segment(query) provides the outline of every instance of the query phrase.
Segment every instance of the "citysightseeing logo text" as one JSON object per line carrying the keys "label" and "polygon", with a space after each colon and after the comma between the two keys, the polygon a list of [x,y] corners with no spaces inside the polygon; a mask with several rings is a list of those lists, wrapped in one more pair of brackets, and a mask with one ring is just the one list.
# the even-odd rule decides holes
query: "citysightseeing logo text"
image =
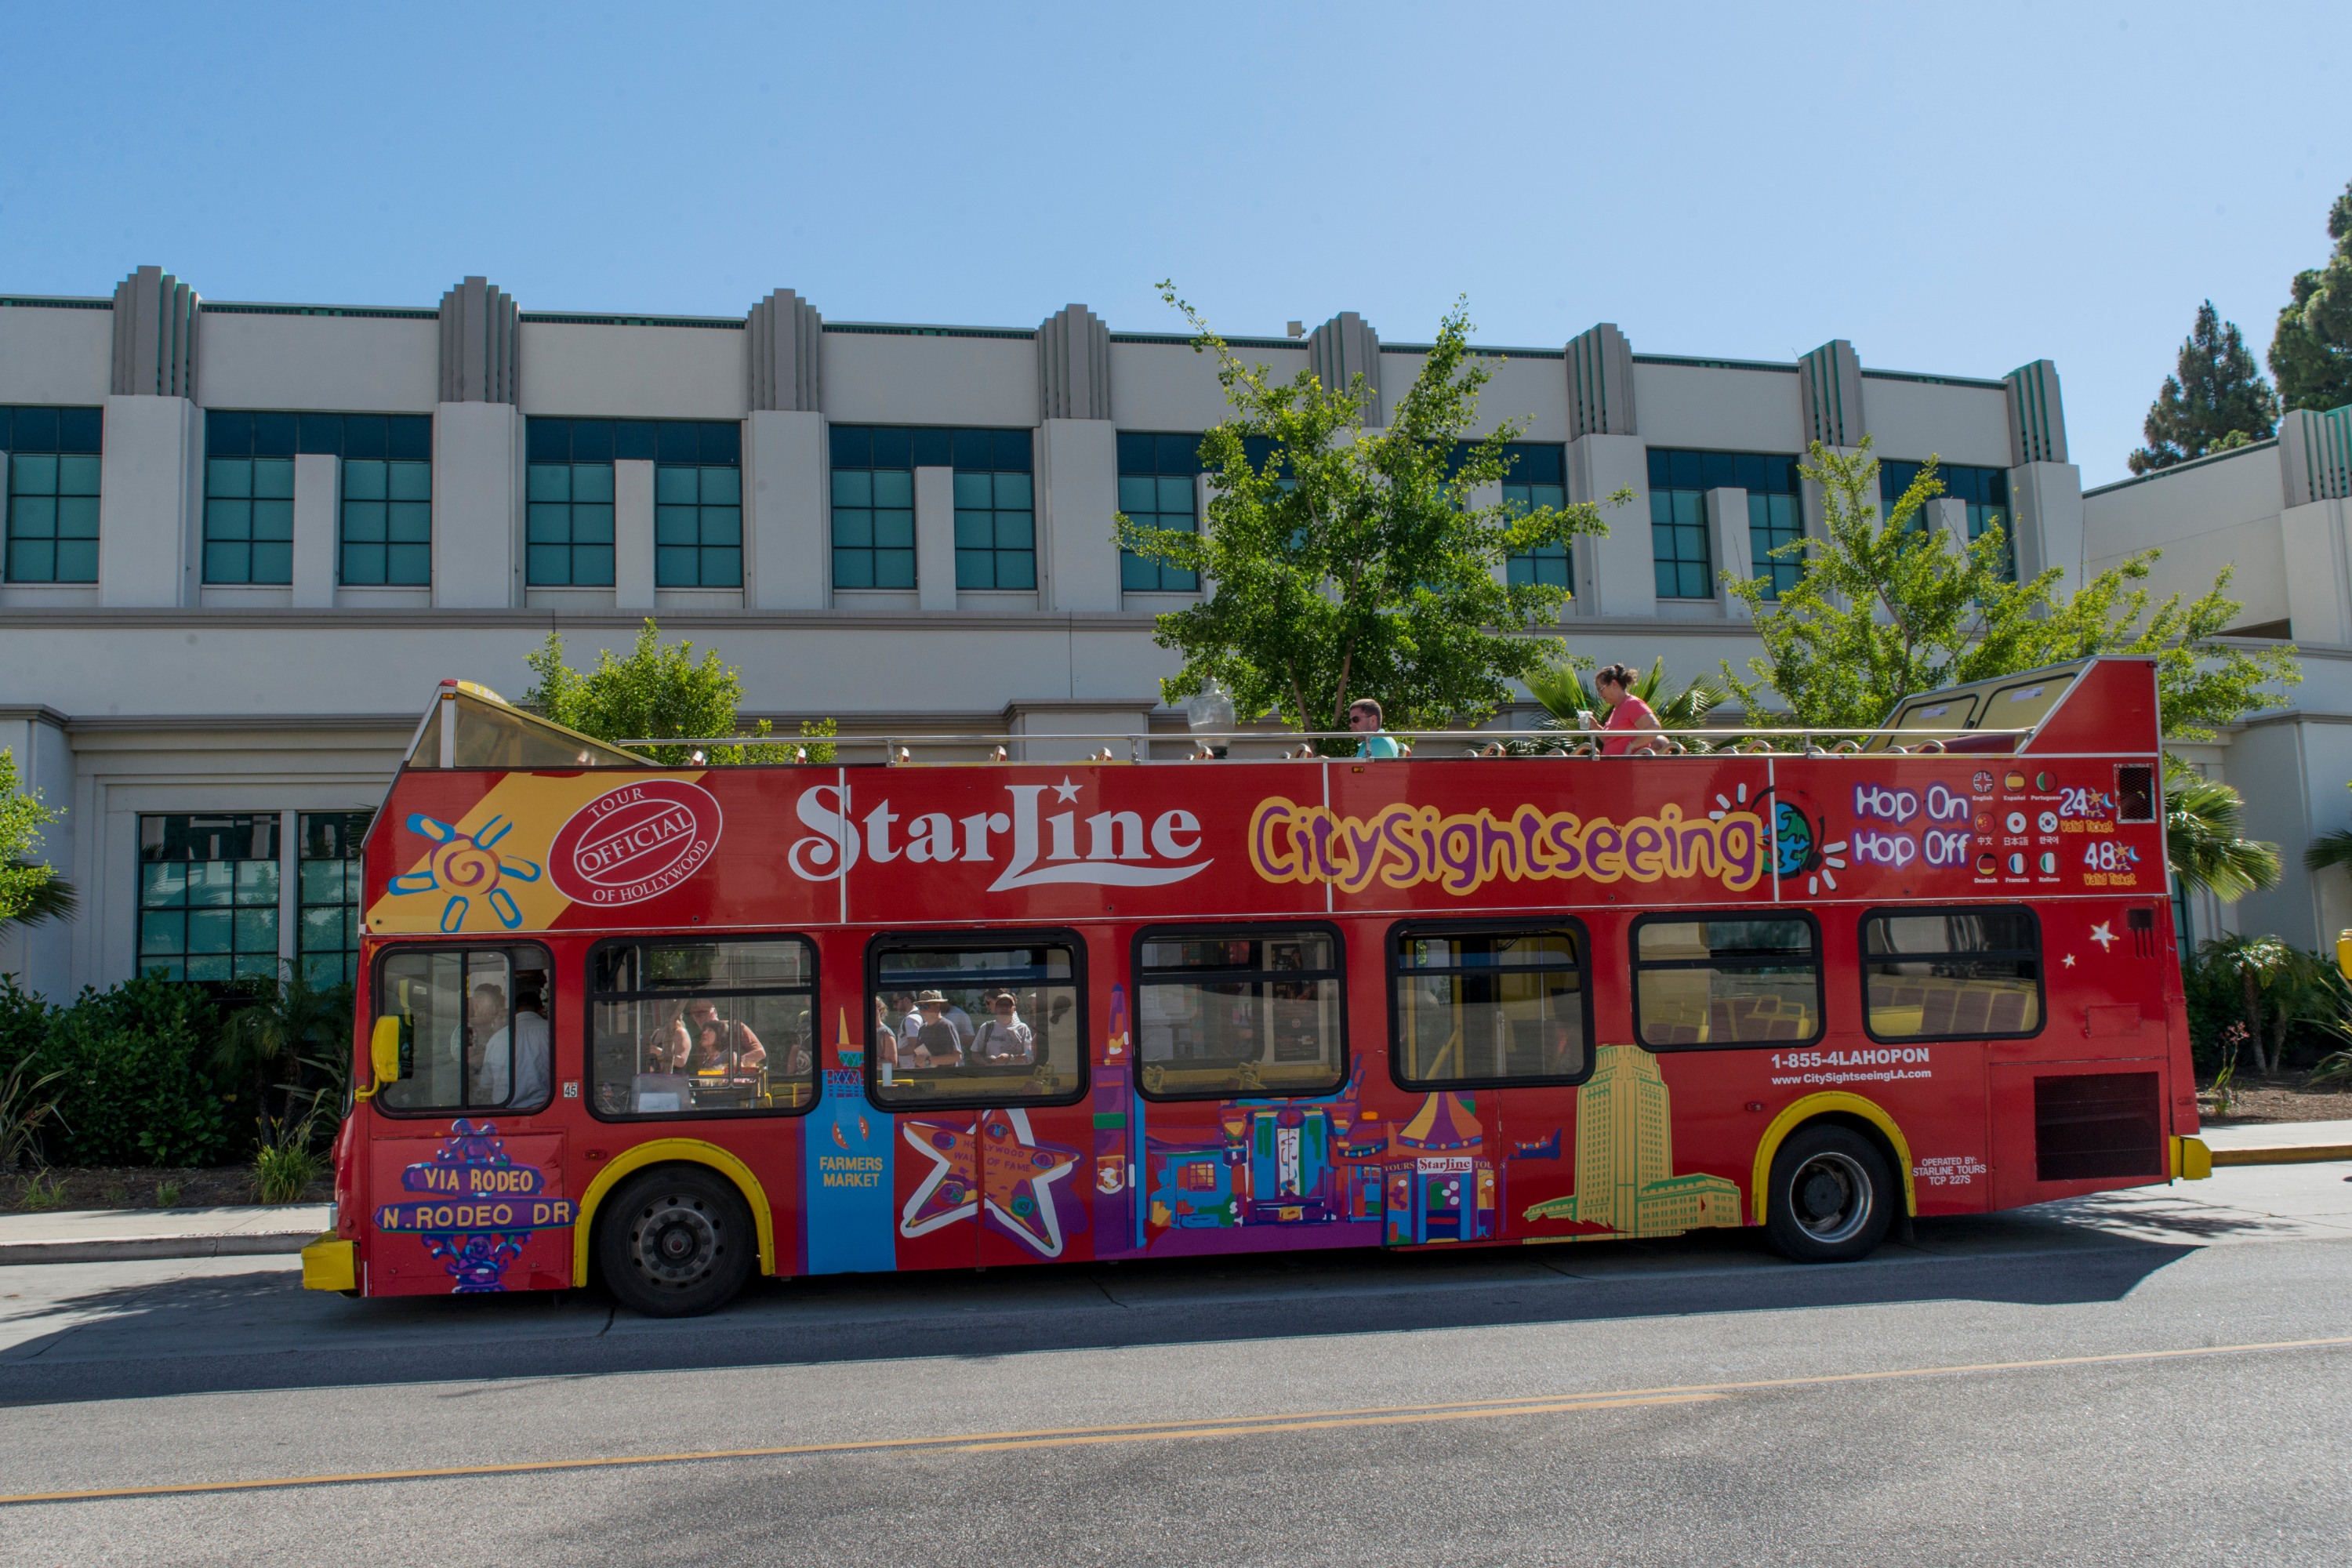
{"label": "citysightseeing logo text", "polygon": [[[1181,808],[1163,811],[1148,823],[1135,811],[1097,811],[1080,816],[1080,798],[1087,786],[1065,777],[1058,784],[1007,784],[1010,811],[982,811],[956,818],[945,813],[898,814],[887,798],[856,818],[845,787],[828,784],[803,790],[794,808],[801,823],[814,830],[793,844],[787,860],[795,875],[811,881],[837,880],[863,858],[885,863],[903,858],[913,864],[1003,864],[987,889],[992,892],[1050,885],[1159,887],[1191,879],[1214,862],[1199,855],[1202,826],[1193,813]],[[1048,794],[1069,809],[1048,811],[1042,799]]]}
{"label": "citysightseeing logo text", "polygon": [[1433,881],[1456,897],[1474,893],[1490,880],[1533,881],[1582,878],[1597,883],[1707,879],[1730,892],[1743,892],[1759,882],[1769,864],[1771,839],[1761,816],[1746,809],[1686,820],[1679,805],[1664,804],[1654,816],[1634,816],[1622,823],[1521,805],[1504,818],[1487,810],[1447,815],[1433,807],[1400,803],[1362,819],[1273,796],[1261,802],[1252,814],[1248,839],[1252,866],[1265,881],[1330,884],[1345,893],[1361,892],[1376,880],[1397,889]]}

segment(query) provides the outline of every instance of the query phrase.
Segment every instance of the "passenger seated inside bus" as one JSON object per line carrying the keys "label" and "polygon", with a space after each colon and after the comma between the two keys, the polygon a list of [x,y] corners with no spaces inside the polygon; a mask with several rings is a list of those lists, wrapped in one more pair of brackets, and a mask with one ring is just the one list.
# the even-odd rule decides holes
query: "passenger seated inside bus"
{"label": "passenger seated inside bus", "polygon": [[[1008,946],[960,944],[887,946],[877,954],[875,1096],[882,1102],[937,1103],[962,1096],[1006,1105],[1066,1096],[1076,1086],[1083,1044],[1080,1034],[1084,1015],[1075,986],[1076,952],[1061,942]],[[891,984],[909,984],[915,1010],[911,1031],[888,1029],[893,1011],[886,1000]]]}
{"label": "passenger seated inside bus", "polygon": [[549,1030],[545,1016],[517,1005],[509,1028],[507,994],[499,984],[485,983],[478,984],[468,999],[467,1024],[462,1028],[462,1042],[452,1042],[462,1051],[466,1068],[468,1101],[473,1104],[537,1106],[547,1099],[549,1085]]}
{"label": "passenger seated inside bus", "polygon": [[747,1024],[719,1018],[716,1004],[709,998],[692,998],[681,1003],[673,1017],[648,1042],[648,1071],[674,1073],[738,1072],[761,1066],[768,1059],[765,1047]]}

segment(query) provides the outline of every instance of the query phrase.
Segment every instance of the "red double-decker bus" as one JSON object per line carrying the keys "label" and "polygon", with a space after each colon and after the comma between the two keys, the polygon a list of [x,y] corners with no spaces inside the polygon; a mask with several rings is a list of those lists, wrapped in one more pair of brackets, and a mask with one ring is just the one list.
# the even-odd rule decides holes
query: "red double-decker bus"
{"label": "red double-decker bus", "polygon": [[1749,738],[1673,755],[1453,756],[1397,760],[996,761],[666,768],[540,721],[467,684],[445,683],[368,837],[353,1104],[336,1145],[336,1228],[305,1252],[305,1284],[371,1296],[576,1288],[599,1276],[625,1304],[656,1314],[709,1310],[751,1277],[1350,1247],[1517,1246],[1759,1226],[1792,1258],[1859,1258],[1910,1215],[1959,1215],[2205,1173],[2165,868],[2155,671],[2147,659],[2108,658],[1909,700],[1873,735]]}

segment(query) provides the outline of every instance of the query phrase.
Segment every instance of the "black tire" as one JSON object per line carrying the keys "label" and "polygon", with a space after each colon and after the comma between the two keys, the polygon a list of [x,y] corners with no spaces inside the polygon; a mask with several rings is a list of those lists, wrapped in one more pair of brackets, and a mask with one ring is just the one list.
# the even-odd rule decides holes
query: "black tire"
{"label": "black tire", "polygon": [[1774,1248],[1790,1260],[1810,1263],[1849,1261],[1867,1256],[1884,1240],[1902,1204],[1880,1150],[1860,1133],[1833,1123],[1816,1123],[1800,1129],[1782,1143],[1772,1162],[1766,1208],[1768,1236]]}
{"label": "black tire", "polygon": [[749,1212],[731,1183],[714,1173],[690,1164],[652,1169],[629,1178],[604,1202],[597,1218],[597,1254],[607,1288],[625,1307],[651,1317],[684,1317],[710,1312],[732,1298],[750,1277],[756,1260],[757,1241]]}

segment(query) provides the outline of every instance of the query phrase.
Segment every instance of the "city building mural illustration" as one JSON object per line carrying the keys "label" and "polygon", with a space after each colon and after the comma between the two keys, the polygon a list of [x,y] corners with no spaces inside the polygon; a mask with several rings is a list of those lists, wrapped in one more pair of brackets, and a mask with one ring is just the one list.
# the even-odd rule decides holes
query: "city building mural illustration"
{"label": "city building mural illustration", "polygon": [[1524,1217],[1606,1227],[1594,1235],[1659,1236],[1740,1223],[1740,1189],[1737,1182],[1706,1173],[1675,1174],[1669,1092],[1654,1055],[1633,1045],[1601,1046],[1593,1076],[1578,1090],[1575,1192],[1528,1206]]}

